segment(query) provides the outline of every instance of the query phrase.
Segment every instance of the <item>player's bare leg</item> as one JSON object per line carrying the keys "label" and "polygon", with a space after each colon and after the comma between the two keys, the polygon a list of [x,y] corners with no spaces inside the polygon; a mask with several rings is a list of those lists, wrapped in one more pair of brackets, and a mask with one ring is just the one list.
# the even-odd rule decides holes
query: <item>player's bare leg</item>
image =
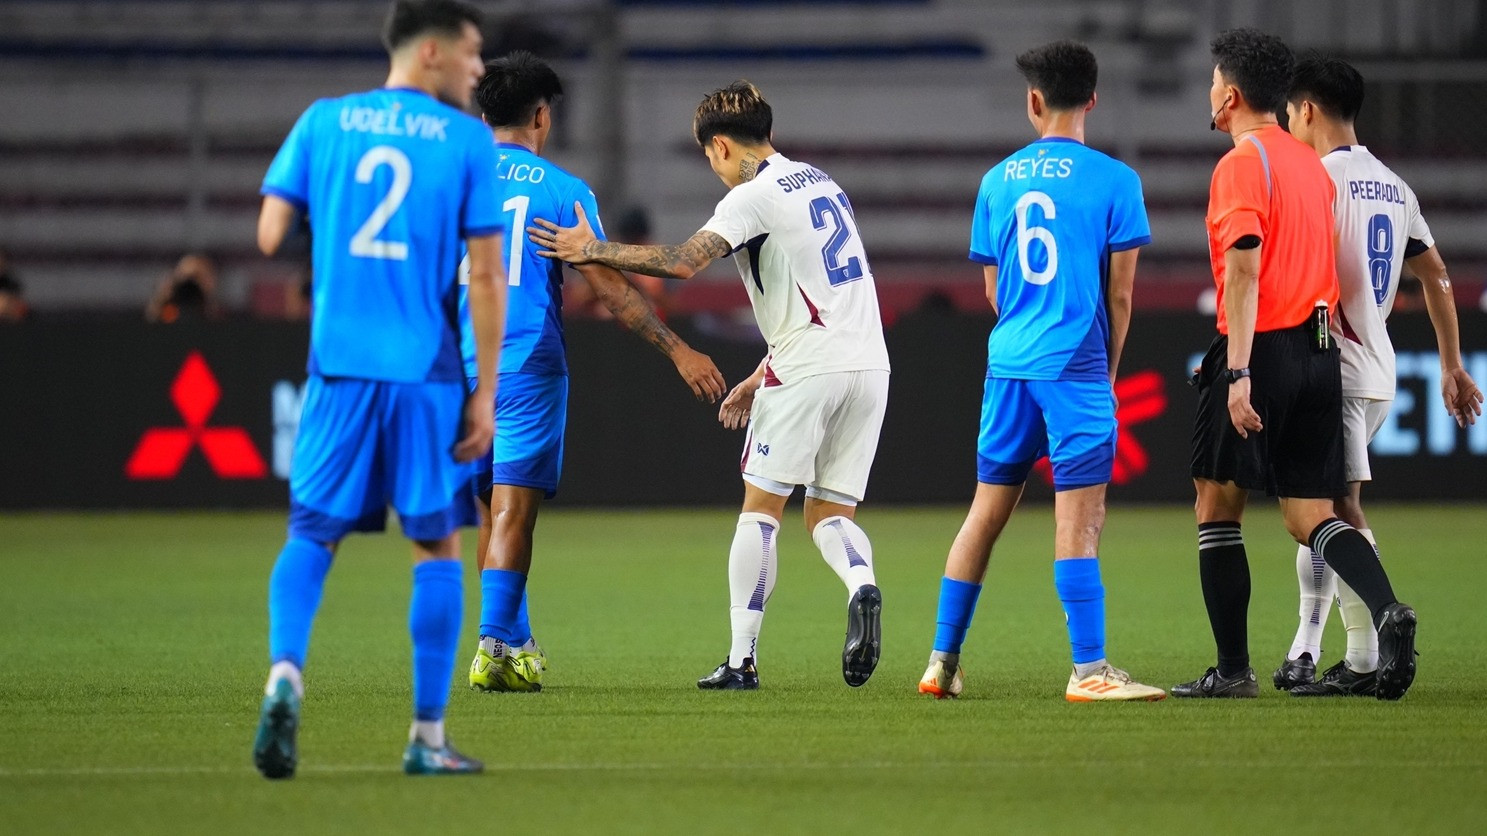
{"label": "player's bare leg", "polygon": [[479,646],[468,675],[471,687],[483,691],[540,691],[547,658],[533,639],[527,613],[525,586],[531,563],[535,527],[544,491],[536,488],[497,484],[492,486],[488,504],[482,511],[479,557],[482,597]]}
{"label": "player's bare leg", "polygon": [[1056,521],[1054,579],[1061,603],[1065,611],[1074,664],[1065,692],[1066,700],[1074,702],[1123,701],[1154,701],[1164,699],[1166,695],[1161,689],[1134,682],[1126,672],[1109,664],[1105,651],[1105,592],[1101,578],[1098,551],[1106,513],[1105,501],[1106,485],[1099,484],[1055,493],[1055,517]]}
{"label": "player's bare leg", "polygon": [[865,683],[875,669],[881,652],[881,620],[882,598],[874,573],[872,545],[867,535],[855,522],[856,502],[850,497],[813,487],[807,489],[804,512],[806,526],[826,562],[844,583],[848,590],[847,622],[843,653],[843,677],[849,686],[858,687]]}
{"label": "player's bare leg", "polygon": [[730,549],[728,566],[729,574],[731,644],[728,658],[714,672],[698,681],[698,688],[705,690],[753,690],[759,685],[756,666],[757,644],[765,609],[774,587],[777,571],[777,543],[781,517],[793,486],[772,485],[769,491],[746,478],[744,485],[745,496]]}
{"label": "player's bare leg", "polygon": [[413,545],[413,588],[409,613],[409,625],[413,648],[413,681],[415,717],[402,763],[407,774],[447,774],[480,772],[483,764],[456,751],[445,734],[444,719],[455,662],[463,604],[463,593],[460,534],[457,530],[438,540],[415,541]]}
{"label": "player's bare leg", "polygon": [[963,689],[964,679],[959,657],[962,645],[971,622],[994,544],[1006,526],[1022,495],[1023,485],[997,485],[978,483],[971,507],[949,551],[939,599],[936,634],[929,665],[918,686],[919,692],[942,698],[958,696]]}

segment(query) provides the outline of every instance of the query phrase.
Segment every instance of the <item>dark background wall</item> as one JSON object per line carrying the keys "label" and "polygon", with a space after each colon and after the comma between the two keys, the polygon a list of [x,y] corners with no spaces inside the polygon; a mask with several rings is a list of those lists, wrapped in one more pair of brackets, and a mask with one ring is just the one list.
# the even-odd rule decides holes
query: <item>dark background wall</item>
{"label": "dark background wall", "polygon": [[[35,321],[0,332],[0,508],[117,508],[282,507],[288,503],[284,471],[302,383],[307,334],[303,324],[248,322],[147,326],[134,320],[102,319]],[[733,504],[741,494],[737,466],[743,435],[721,429],[712,407],[695,402],[664,358],[613,323],[575,322],[569,327],[572,401],[566,469],[558,503],[594,505]],[[868,496],[872,502],[923,503],[967,501],[975,485],[974,452],[988,319],[935,309],[903,315],[887,332],[894,368],[889,409]],[[1213,335],[1211,321],[1195,314],[1137,314],[1119,383],[1122,435],[1113,501],[1189,501],[1192,492],[1186,471],[1194,393],[1184,382],[1190,357],[1204,349]],[[1440,405],[1433,333],[1424,314],[1398,314],[1391,325],[1402,358],[1395,414],[1375,441],[1373,498],[1487,499],[1487,422],[1471,430],[1457,430]],[[707,322],[677,322],[677,330],[695,347],[711,355],[731,383],[752,371],[762,354],[763,345],[716,335]],[[1463,310],[1462,322],[1468,369],[1480,380],[1487,379],[1487,315]],[[1051,495],[1042,477],[1033,476],[1029,497]],[[146,437],[153,457],[139,453]]]}

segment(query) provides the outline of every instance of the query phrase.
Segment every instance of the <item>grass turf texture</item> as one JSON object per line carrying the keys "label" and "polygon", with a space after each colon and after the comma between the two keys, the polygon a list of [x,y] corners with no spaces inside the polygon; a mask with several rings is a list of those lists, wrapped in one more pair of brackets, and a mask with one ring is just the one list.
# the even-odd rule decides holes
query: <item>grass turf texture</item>
{"label": "grass turf texture", "polygon": [[[1051,584],[1051,512],[1026,507],[1003,537],[966,647],[967,687],[962,700],[937,702],[913,692],[930,647],[943,556],[961,521],[962,509],[865,509],[885,599],[885,655],[872,681],[857,691],[843,685],[839,663],[845,595],[793,515],[780,542],[781,574],[761,640],[760,692],[700,694],[692,683],[722,660],[728,644],[725,561],[734,515],[728,511],[544,512],[531,592],[535,627],[553,662],[543,694],[477,694],[463,688],[479,591],[469,569],[465,625],[448,727],[461,749],[487,761],[488,774],[474,778],[406,778],[397,770],[409,717],[406,545],[394,536],[351,538],[332,572],[312,645],[297,779],[270,783],[251,770],[249,752],[266,664],[265,582],[282,537],[283,514],[119,515],[11,515],[0,519],[0,612],[5,613],[5,675],[0,684],[0,814],[5,832],[725,832],[1011,832],[1268,831],[1305,824],[1308,831],[1472,831],[1482,821],[1487,772],[1481,568],[1487,530],[1481,507],[1381,507],[1370,512],[1397,588],[1421,612],[1421,676],[1404,701],[1294,699],[1269,688],[1269,674],[1288,646],[1295,623],[1294,551],[1271,504],[1257,503],[1246,528],[1254,581],[1250,639],[1264,692],[1258,701],[1071,706],[1061,699],[1070,664],[1061,611]],[[1144,681],[1166,687],[1202,673],[1214,654],[1197,581],[1194,529],[1188,509],[1113,509],[1104,546],[1111,659]],[[1344,645],[1333,613],[1323,666],[1339,658]]]}

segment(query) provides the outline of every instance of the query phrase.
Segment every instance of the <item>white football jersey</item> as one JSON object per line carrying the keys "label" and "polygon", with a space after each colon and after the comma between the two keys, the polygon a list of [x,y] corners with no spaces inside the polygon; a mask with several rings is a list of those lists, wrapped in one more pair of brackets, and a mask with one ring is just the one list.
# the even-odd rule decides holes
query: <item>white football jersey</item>
{"label": "white football jersey", "polygon": [[1434,243],[1415,196],[1406,183],[1361,145],[1339,147],[1325,156],[1323,162],[1336,185],[1335,218],[1337,265],[1340,287],[1339,308],[1332,327],[1340,338],[1343,396],[1385,400],[1394,398],[1396,384],[1394,351],[1385,322],[1393,306],[1407,246],[1430,248]]}
{"label": "white football jersey", "polygon": [[762,163],[755,178],[730,190],[703,228],[727,240],[749,295],[760,330],[769,346],[769,371],[782,382],[822,373],[890,369],[875,285],[850,203],[841,188],[823,171],[776,153]]}

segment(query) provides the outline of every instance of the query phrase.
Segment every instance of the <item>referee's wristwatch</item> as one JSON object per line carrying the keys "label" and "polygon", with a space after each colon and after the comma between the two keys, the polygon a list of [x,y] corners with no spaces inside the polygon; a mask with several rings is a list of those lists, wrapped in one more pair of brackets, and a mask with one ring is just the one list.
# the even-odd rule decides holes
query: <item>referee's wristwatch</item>
{"label": "referee's wristwatch", "polygon": [[1228,368],[1225,372],[1225,379],[1227,383],[1232,384],[1243,378],[1249,378],[1251,375],[1250,369],[1247,367],[1238,369]]}

